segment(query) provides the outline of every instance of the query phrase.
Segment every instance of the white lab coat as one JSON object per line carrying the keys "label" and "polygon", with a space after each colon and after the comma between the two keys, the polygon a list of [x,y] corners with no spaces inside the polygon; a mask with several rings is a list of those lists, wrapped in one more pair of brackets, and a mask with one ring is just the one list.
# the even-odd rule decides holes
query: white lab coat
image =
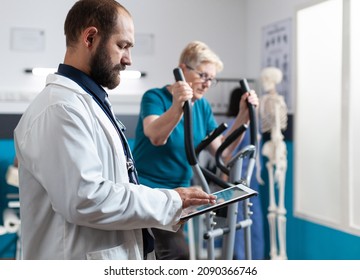
{"label": "white lab coat", "polygon": [[[23,259],[143,259],[142,234],[141,228],[153,227],[171,230],[175,229],[181,213],[182,202],[179,195],[173,190],[155,189],[129,183],[122,144],[115,128],[102,110],[89,94],[73,81],[60,75],[52,74],[47,77],[47,86],[35,99],[25,112],[14,132],[16,153],[19,161],[20,205]],[[154,259],[154,253],[150,253],[148,259]]]}

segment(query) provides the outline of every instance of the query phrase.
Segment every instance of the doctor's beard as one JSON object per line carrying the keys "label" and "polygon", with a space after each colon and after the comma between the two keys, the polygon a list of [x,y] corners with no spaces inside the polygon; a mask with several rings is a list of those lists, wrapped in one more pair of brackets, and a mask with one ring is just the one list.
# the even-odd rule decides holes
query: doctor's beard
{"label": "doctor's beard", "polygon": [[126,66],[121,64],[117,64],[113,66],[111,59],[107,51],[104,43],[100,43],[95,53],[90,62],[90,74],[93,79],[102,86],[109,89],[113,89],[119,85],[120,81],[120,71],[125,70]]}

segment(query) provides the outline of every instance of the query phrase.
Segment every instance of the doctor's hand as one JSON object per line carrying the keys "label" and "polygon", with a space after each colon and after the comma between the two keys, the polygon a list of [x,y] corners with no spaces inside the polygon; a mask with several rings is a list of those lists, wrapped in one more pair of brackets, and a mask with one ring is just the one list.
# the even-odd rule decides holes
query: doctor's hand
{"label": "doctor's hand", "polygon": [[212,204],[216,204],[216,196],[211,194],[208,194],[202,190],[198,187],[191,187],[183,188],[185,187],[181,187],[174,189],[179,195],[180,196],[183,203],[182,206],[183,209],[194,205]]}

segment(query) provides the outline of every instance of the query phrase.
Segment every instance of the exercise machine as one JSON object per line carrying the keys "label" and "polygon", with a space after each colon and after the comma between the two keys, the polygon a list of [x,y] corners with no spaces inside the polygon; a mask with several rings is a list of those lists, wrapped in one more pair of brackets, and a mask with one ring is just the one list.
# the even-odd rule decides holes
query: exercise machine
{"label": "exercise machine", "polygon": [[[193,143],[192,124],[191,103],[186,101],[183,108],[184,112],[185,142],[186,155],[189,163],[192,167],[195,175],[206,193],[211,193],[207,180],[211,181],[222,188],[226,188],[230,187],[234,184],[250,185],[250,179],[255,162],[256,140],[257,134],[254,109],[250,103],[249,106],[251,129],[251,145],[240,151],[225,165],[222,159],[222,153],[228,146],[245,132],[248,127],[245,125],[241,126],[232,132],[222,144],[219,148],[216,154],[216,162],[220,169],[226,174],[230,176],[230,183],[224,181],[208,170],[200,166],[197,160],[197,155],[204,149],[217,137],[226,130],[227,125],[223,123],[202,141],[195,151]],[[215,239],[223,236],[222,259],[233,259],[233,256],[236,230],[241,229],[245,229],[245,255],[247,259],[251,259],[251,244],[250,229],[252,222],[250,217],[252,212],[250,210],[251,204],[248,198],[244,203],[244,220],[237,223],[238,203],[233,203],[228,206],[225,225],[222,227],[215,228],[216,224],[215,220],[216,212],[210,212],[205,214],[206,231],[203,238],[207,241],[207,247],[208,259],[215,259]],[[250,162],[246,173],[246,179],[244,180],[241,173],[243,161],[245,157],[250,157]],[[185,81],[183,74],[180,68],[175,68],[173,72],[175,77],[176,81]],[[249,88],[246,80],[241,80],[240,84],[244,92],[248,92]]]}

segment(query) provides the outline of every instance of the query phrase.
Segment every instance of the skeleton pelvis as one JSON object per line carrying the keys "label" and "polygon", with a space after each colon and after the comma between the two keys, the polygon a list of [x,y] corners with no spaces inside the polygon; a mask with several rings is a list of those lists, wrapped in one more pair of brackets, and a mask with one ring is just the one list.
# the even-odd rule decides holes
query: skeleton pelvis
{"label": "skeleton pelvis", "polygon": [[[271,160],[282,159],[286,158],[287,151],[286,149],[286,145],[284,141],[278,141],[276,142],[272,141],[269,141],[265,142],[262,148],[262,154]],[[281,157],[279,159],[277,156],[277,155]]]}

